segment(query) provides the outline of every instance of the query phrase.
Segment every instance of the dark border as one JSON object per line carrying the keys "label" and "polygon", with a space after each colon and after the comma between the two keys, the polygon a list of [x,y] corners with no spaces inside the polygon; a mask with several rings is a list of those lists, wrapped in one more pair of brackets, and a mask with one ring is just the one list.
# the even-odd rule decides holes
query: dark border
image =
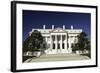
{"label": "dark border", "polygon": [[[98,34],[97,36],[98,32],[98,28],[97,30],[98,25],[97,27],[98,21],[98,7],[96,6],[82,5],[77,5],[67,4],[63,4],[49,3],[38,2],[34,2],[20,1],[11,1],[11,70],[12,72],[16,72],[31,71],[37,71],[50,70],[65,69],[81,68],[87,68],[94,67],[98,67],[98,48],[97,50],[98,43],[98,39],[97,41],[98,37],[97,38]],[[33,69],[29,69],[17,70],[16,67],[17,63],[16,65],[17,61],[16,63],[16,38],[17,40],[16,35],[16,5],[19,4],[32,4],[43,5],[58,6],[63,6],[72,7],[76,7],[91,8],[95,8],[96,10],[96,35],[95,33],[96,37],[96,57],[95,61],[96,59],[96,64],[95,65],[91,65],[79,66],[65,67],[60,67],[46,68]]]}
{"label": "dark border", "polygon": [[11,2],[11,71],[14,72],[16,71],[16,2]]}

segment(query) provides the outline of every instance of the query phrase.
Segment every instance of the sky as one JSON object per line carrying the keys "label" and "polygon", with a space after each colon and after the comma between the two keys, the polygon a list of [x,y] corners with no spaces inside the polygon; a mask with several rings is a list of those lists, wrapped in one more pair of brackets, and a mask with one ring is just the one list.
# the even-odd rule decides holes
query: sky
{"label": "sky", "polygon": [[89,38],[91,34],[90,29],[91,31],[91,14],[89,13],[77,13],[73,12],[75,13],[69,12],[58,12],[44,11],[37,11],[27,10],[23,10],[23,40],[24,40],[29,36],[29,32],[34,28],[42,29],[43,28],[43,24],[44,26],[45,24],[47,29],[51,29],[53,24],[55,27],[55,28],[60,27],[62,28],[63,25],[65,25],[66,29],[70,29],[70,26],[73,25],[73,28],[76,29],[81,29],[86,33]]}

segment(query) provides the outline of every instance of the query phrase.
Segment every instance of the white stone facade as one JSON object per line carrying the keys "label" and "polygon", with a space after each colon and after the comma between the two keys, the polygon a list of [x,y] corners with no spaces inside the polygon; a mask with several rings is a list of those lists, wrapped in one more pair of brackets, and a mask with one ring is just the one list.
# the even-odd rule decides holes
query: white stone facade
{"label": "white stone facade", "polygon": [[51,54],[66,53],[72,53],[72,44],[77,43],[78,39],[77,40],[77,35],[81,33],[82,31],[82,29],[73,29],[73,27],[72,25],[70,29],[65,29],[65,25],[62,26],[62,28],[55,28],[53,24],[52,27],[52,29],[46,29],[46,27],[47,26],[43,25],[43,29],[32,29],[32,31],[28,34],[30,34],[35,30],[39,30],[37,31],[41,32],[42,36],[43,36],[46,43],[46,48],[45,53],[47,54]]}

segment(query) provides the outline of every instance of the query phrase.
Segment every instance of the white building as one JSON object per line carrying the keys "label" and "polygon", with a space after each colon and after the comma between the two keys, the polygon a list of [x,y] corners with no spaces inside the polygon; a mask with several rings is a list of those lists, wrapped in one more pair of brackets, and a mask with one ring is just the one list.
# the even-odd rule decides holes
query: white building
{"label": "white building", "polygon": [[52,27],[52,29],[46,29],[46,27],[47,26],[43,25],[43,29],[32,29],[32,31],[28,34],[32,35],[31,34],[34,30],[38,30],[40,33],[41,31],[41,33],[45,40],[47,46],[45,52],[47,54],[51,54],[66,53],[72,53],[72,44],[77,42],[78,41],[77,36],[79,34],[82,32],[82,29],[73,29],[73,27],[72,25],[70,29],[66,29],[64,24],[62,27],[63,28],[55,28],[53,24]]}

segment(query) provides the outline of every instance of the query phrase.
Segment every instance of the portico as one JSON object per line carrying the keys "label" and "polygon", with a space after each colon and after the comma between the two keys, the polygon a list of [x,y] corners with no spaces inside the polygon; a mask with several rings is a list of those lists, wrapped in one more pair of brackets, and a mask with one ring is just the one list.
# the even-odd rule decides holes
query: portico
{"label": "portico", "polygon": [[67,45],[67,33],[63,32],[59,32],[61,31],[57,32],[58,33],[54,32],[55,33],[52,32],[50,36],[51,36],[51,47],[50,47],[52,51],[52,52],[57,53],[62,53],[66,52],[67,53],[68,52]]}

